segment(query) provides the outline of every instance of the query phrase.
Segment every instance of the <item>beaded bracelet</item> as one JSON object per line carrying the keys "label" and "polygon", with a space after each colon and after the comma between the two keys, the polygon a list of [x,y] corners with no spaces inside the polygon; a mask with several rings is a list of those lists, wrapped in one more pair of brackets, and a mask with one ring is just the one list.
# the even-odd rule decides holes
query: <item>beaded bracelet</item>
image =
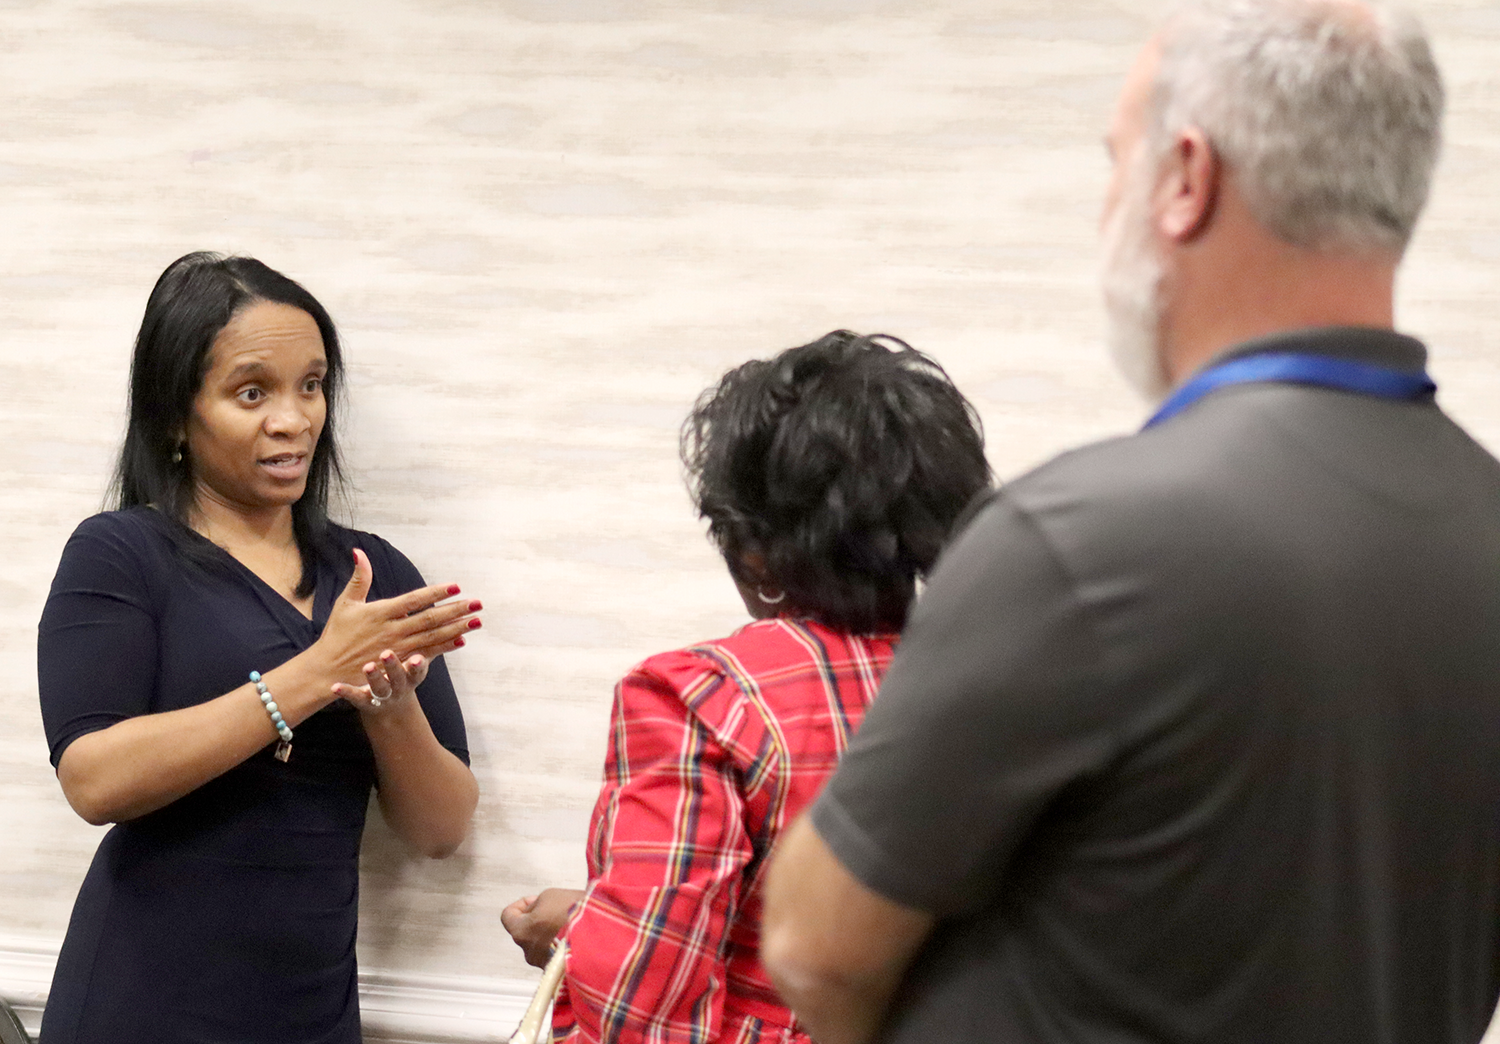
{"label": "beaded bracelet", "polygon": [[259,697],[280,737],[275,756],[279,761],[288,762],[292,747],[293,731],[286,723],[277,705],[258,671],[251,671],[248,678],[256,687]]}

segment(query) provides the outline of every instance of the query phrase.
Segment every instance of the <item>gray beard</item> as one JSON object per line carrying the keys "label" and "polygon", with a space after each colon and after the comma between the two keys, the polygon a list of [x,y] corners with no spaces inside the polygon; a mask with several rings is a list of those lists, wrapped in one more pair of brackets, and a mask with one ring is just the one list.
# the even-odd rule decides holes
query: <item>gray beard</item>
{"label": "gray beard", "polygon": [[1150,167],[1139,163],[1129,178],[1124,195],[1107,222],[1103,236],[1101,279],[1107,322],[1107,345],[1114,364],[1130,386],[1147,401],[1154,404],[1162,400],[1172,387],[1161,360],[1161,291],[1164,269],[1151,241],[1149,199],[1153,186]]}

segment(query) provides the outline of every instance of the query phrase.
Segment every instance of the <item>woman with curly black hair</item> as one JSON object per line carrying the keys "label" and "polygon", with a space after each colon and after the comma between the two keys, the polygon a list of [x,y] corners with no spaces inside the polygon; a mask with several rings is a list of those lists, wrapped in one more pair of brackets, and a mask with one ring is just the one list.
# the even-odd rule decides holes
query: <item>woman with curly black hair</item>
{"label": "woman with curly black hair", "polygon": [[758,933],[763,863],[780,832],[821,790],[878,687],[917,590],[964,509],[990,482],[977,415],[937,363],[896,338],[837,331],[807,345],[737,367],[700,398],[683,428],[682,451],[694,500],[755,621],[726,638],[650,657],[616,687],[604,784],[591,821],[588,890],[551,889],[508,906],[503,923],[534,965],[541,966],[560,931],[569,943],[565,976],[554,1014],[554,1038],[569,1041],[807,1041],[760,966]]}

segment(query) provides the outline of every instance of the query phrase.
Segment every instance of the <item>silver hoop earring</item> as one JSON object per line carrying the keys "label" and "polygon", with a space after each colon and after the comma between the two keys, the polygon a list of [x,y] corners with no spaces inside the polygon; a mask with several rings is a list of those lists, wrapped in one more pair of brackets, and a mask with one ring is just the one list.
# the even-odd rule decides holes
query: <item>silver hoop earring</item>
{"label": "silver hoop earring", "polygon": [[757,598],[764,603],[772,605],[781,603],[786,598],[786,594],[784,590],[777,592],[774,597],[768,596],[765,592],[763,588],[757,588],[756,591]]}

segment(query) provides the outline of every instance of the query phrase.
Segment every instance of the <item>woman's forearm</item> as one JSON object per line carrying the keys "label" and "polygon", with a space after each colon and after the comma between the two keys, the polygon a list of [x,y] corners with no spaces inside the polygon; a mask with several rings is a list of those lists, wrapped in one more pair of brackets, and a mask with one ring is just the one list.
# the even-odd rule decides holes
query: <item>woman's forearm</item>
{"label": "woman's forearm", "polygon": [[[83,735],[69,745],[58,764],[58,778],[68,802],[82,818],[94,825],[127,821],[159,809],[233,768],[279,738],[254,685],[248,683],[220,697],[187,708],[130,718],[100,731]],[[335,677],[311,648],[262,677],[286,722],[293,728],[335,698],[330,688]]]}
{"label": "woman's forearm", "polygon": [[[234,767],[278,737],[256,689],[248,684],[202,704],[168,712],[138,716],[73,741],[59,761],[58,776],[68,801],[83,818],[96,825],[132,819],[163,807]],[[366,554],[356,549],[354,574],[336,601],[317,643],[262,677],[286,722],[293,727],[338,697],[333,685],[354,682],[361,676],[360,664],[393,648],[438,655],[462,644],[462,634],[472,626],[478,602],[441,602],[458,591],[454,585],[431,585],[389,599],[366,601],[373,577]],[[462,830],[474,805],[471,798]]]}
{"label": "woman's forearm", "polygon": [[395,832],[414,849],[434,859],[449,856],[467,836],[478,798],[477,782],[466,764],[437,741],[417,699],[409,698],[363,716],[366,732],[376,756],[379,802],[383,816]]}

